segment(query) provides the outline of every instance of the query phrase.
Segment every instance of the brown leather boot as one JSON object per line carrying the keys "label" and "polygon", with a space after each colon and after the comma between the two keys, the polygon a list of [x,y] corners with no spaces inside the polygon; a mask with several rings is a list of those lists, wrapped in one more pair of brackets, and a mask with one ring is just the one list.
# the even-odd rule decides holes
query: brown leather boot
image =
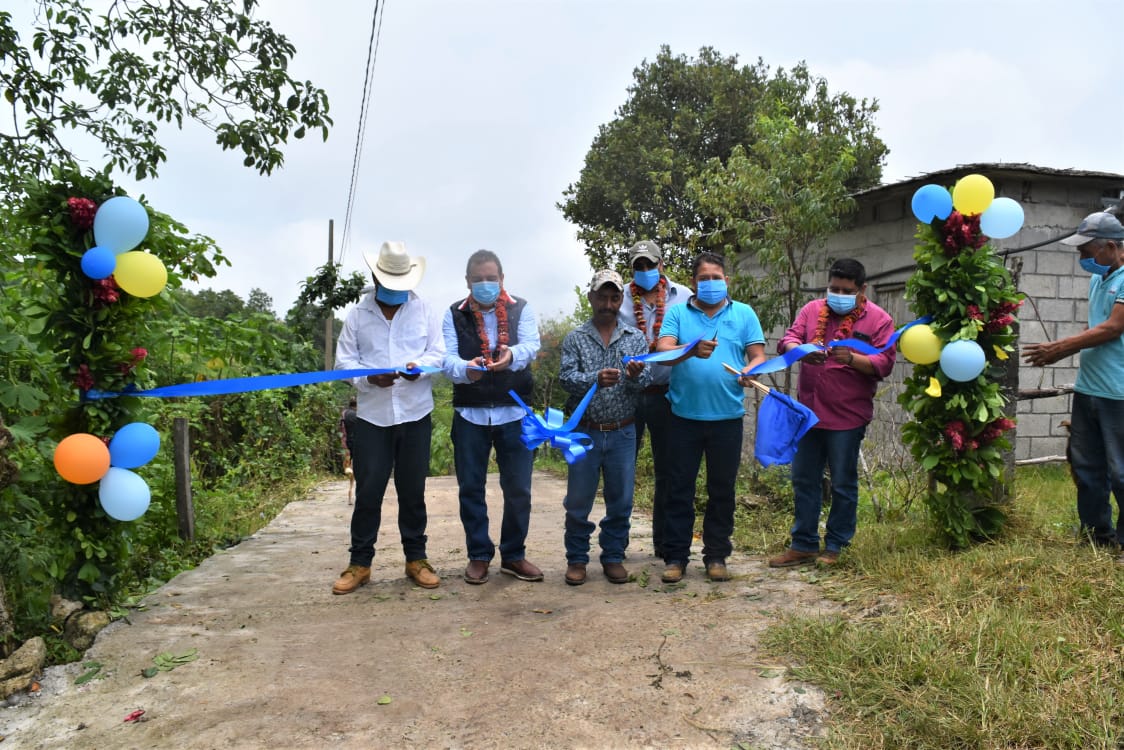
{"label": "brown leather boot", "polygon": [[429,564],[427,559],[421,559],[407,562],[405,568],[405,573],[407,577],[411,579],[420,587],[429,589],[438,587],[440,583],[440,579],[436,574],[432,566]]}
{"label": "brown leather boot", "polygon": [[340,578],[333,584],[332,589],[333,594],[348,594],[370,581],[370,566],[349,565],[347,569],[340,574]]}
{"label": "brown leather boot", "polygon": [[767,566],[776,568],[791,567],[814,562],[819,552],[810,552],[800,551],[789,548],[782,554],[769,560]]}
{"label": "brown leather boot", "polygon": [[564,578],[566,584],[575,586],[584,584],[587,579],[587,565],[584,563],[569,563]]}

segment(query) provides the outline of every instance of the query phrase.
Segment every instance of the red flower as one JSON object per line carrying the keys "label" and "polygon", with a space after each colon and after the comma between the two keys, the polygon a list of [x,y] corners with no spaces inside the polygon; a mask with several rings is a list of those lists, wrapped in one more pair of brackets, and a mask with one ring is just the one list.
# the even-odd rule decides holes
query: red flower
{"label": "red flower", "polygon": [[80,391],[85,392],[90,390],[94,387],[95,382],[87,364],[80,364],[78,367],[78,372],[74,380],[75,385]]}
{"label": "red flower", "polygon": [[119,288],[111,276],[107,278],[93,281],[93,295],[98,307],[103,307],[117,302],[120,297]]}
{"label": "red flower", "polygon": [[981,247],[987,242],[987,238],[980,233],[980,215],[966,217],[954,210],[945,222],[941,230],[941,243],[948,255],[956,255],[966,247],[977,248]]}
{"label": "red flower", "polygon": [[983,316],[978,306],[974,304],[967,305],[967,311],[968,317],[974,320],[982,320]]}
{"label": "red flower", "polygon": [[72,197],[67,201],[70,212],[70,217],[72,222],[76,228],[82,231],[87,231],[93,227],[94,219],[96,212],[96,204],[91,200],[86,198]]}
{"label": "red flower", "polygon": [[137,347],[132,350],[133,360],[135,364],[139,364],[139,363],[144,361],[148,355],[147,349],[141,347]]}

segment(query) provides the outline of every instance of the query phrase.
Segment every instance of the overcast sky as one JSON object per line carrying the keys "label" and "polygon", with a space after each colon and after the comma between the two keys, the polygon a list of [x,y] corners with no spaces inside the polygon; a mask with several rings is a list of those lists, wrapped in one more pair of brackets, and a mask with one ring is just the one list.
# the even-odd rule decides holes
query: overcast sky
{"label": "overcast sky", "polygon": [[336,255],[346,271],[366,271],[361,252],[388,239],[404,240],[412,253],[427,256],[428,273],[417,291],[443,305],[464,294],[464,261],[475,248],[488,247],[502,257],[509,291],[528,298],[545,318],[574,309],[573,287],[586,284],[592,273],[570,226],[555,207],[567,185],[576,180],[596,131],[624,103],[635,66],[656,56],[662,44],[692,56],[704,45],[751,64],[758,56],[774,68],[807,61],[812,74],[825,77],[834,91],[880,100],[876,123],[890,151],[884,173],[886,183],[969,162],[1013,162],[1124,173],[1124,95],[1121,88],[1124,4],[1118,0],[925,2],[857,0],[743,2],[700,0],[556,0],[494,1],[386,0],[349,244],[341,246],[374,0],[263,0],[260,14],[291,38],[298,51],[290,72],[327,89],[335,126],[326,144],[315,138],[290,145],[284,169],[268,179],[242,166],[240,153],[219,151],[209,132],[196,125],[164,137],[170,159],[159,179],[134,186],[155,207],[216,240],[233,263],[207,285],[246,297],[253,286],[266,290],[282,316],[297,297],[300,282],[327,260],[328,219],[335,219]]}

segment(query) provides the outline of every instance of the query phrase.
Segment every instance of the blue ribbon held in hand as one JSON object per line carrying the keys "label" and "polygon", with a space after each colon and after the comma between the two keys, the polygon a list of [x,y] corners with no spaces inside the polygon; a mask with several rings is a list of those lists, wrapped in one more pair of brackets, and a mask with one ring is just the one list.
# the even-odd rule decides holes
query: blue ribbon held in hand
{"label": "blue ribbon held in hand", "polygon": [[830,348],[841,346],[849,347],[862,354],[869,356],[879,354],[893,347],[904,332],[912,326],[931,322],[933,316],[923,316],[897,329],[883,347],[874,347],[868,342],[853,338],[844,339],[830,342],[823,346],[812,343],[802,344],[777,357],[772,358],[759,364],[744,374],[749,375],[755,375],[766,374],[786,369],[790,367],[806,355],[816,351],[826,351]]}
{"label": "blue ribbon held in hand", "polygon": [[571,464],[583,457],[593,445],[593,440],[588,436],[575,430],[598,387],[595,382],[568,420],[564,422],[562,412],[548,407],[544,416],[538,416],[513,390],[508,393],[527,414],[522,421],[522,430],[521,439],[528,450],[533,450],[548,441],[552,447],[560,449],[567,464]]}
{"label": "blue ribbon held in hand", "polygon": [[119,392],[90,390],[83,394],[84,400],[98,400],[126,396],[163,398],[220,395],[273,389],[370,376],[395,373],[406,375],[440,372],[442,368],[429,366],[414,367],[338,370],[269,375],[193,382],[142,390],[131,387]]}

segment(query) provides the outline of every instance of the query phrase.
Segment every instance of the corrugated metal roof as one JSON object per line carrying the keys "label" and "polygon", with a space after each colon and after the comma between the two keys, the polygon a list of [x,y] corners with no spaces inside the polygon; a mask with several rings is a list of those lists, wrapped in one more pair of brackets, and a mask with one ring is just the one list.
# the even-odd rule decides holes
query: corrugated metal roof
{"label": "corrugated metal roof", "polygon": [[853,197],[863,196],[882,191],[901,188],[920,183],[940,183],[942,178],[974,173],[993,175],[998,173],[1064,177],[1105,179],[1116,181],[1124,188],[1124,175],[1111,172],[1071,169],[1061,169],[1044,167],[1023,163],[972,163],[936,171],[892,183],[886,183],[852,193]]}

